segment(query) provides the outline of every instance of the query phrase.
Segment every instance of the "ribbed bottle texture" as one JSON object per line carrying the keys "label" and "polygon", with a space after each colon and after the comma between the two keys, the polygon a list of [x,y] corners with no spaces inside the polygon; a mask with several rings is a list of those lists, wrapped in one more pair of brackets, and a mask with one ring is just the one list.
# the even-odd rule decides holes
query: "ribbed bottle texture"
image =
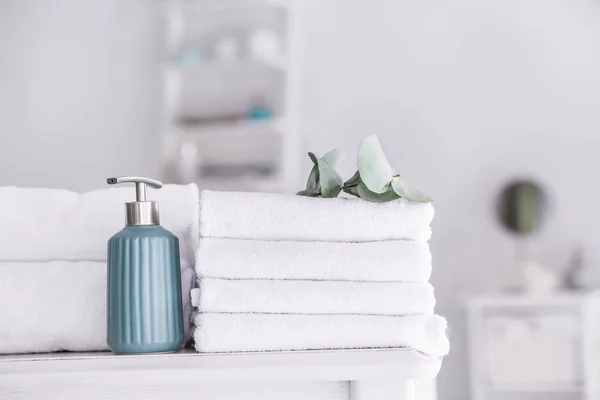
{"label": "ribbed bottle texture", "polygon": [[134,226],[125,228],[110,239],[108,245],[107,337],[108,346],[116,353],[126,354],[177,351],[183,342],[183,327],[179,246],[177,237],[158,225],[153,226]]}

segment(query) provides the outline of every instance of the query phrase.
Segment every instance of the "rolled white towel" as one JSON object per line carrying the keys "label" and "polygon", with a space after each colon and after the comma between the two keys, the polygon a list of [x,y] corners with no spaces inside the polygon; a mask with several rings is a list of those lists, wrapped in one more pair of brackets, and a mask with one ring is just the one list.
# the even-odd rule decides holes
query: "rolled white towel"
{"label": "rolled white towel", "polygon": [[320,242],[262,241],[215,238],[201,238],[195,269],[199,277],[239,279],[295,279],[400,282],[427,282],[432,274],[431,255],[428,243],[402,240],[356,243],[339,242],[335,243]]}
{"label": "rolled white towel", "polygon": [[192,304],[198,307],[200,312],[221,313],[274,313],[297,314],[360,314],[383,315],[433,314],[435,303],[433,287],[428,283],[383,283],[336,281],[282,280],[230,280],[206,278],[199,282],[200,288],[192,290]]}
{"label": "rolled white towel", "polygon": [[76,262],[57,261],[42,263],[0,263],[0,353],[28,353],[62,351],[87,351],[108,350],[106,339],[106,303],[107,269],[105,262]]}
{"label": "rolled white towel", "polygon": [[[0,187],[0,261],[43,261],[60,260],[83,261],[106,261],[107,253],[107,240],[125,226],[124,202],[135,201],[135,190],[131,187],[108,188],[80,194],[66,190],[5,187]],[[189,185],[165,185],[162,189],[149,191],[147,199],[159,201],[161,225],[179,237],[182,257],[187,259],[189,266],[193,264],[197,247],[199,212],[198,202],[199,194],[195,184]]]}
{"label": "rolled white towel", "polygon": [[449,353],[449,343],[446,334],[447,323],[444,318],[436,315],[396,316],[342,315],[278,315],[256,314],[219,314],[210,313],[196,315],[196,329],[194,335],[196,350],[203,353],[218,352],[246,352],[296,350],[350,349],[367,348],[411,348],[433,356],[443,356]]}
{"label": "rolled white towel", "polygon": [[219,192],[205,190],[200,193],[200,236],[205,237],[230,238],[262,240],[321,241],[344,242],[362,242],[397,239],[427,241],[431,235],[430,224],[435,213],[431,204],[413,203],[402,199],[386,203],[373,203],[357,199],[331,198],[313,198],[293,195],[261,193]]}
{"label": "rolled white towel", "polygon": [[[60,351],[86,351],[109,350],[106,341],[106,309],[107,267],[105,262],[85,262],[54,261],[33,263],[27,262],[0,262],[0,354],[49,352]],[[184,267],[182,273],[182,292],[184,315],[184,336],[191,338],[192,331],[189,319],[191,314],[190,291],[193,281],[193,269]]]}

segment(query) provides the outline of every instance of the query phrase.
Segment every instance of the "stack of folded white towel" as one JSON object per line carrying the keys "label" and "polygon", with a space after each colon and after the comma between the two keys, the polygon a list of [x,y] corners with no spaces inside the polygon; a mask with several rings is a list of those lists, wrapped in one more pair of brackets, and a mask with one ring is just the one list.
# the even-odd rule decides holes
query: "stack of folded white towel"
{"label": "stack of folded white towel", "polygon": [[430,226],[434,208],[429,204],[417,204],[401,200],[379,204],[356,199],[322,199],[276,194],[202,191],[200,198],[200,241],[196,266],[199,288],[192,291],[192,304],[197,306],[195,344],[198,352],[223,352],[360,348],[410,347],[434,356],[444,356],[449,350],[445,319],[434,314],[435,299],[432,286],[428,282],[431,272],[431,256],[427,242],[431,234]]}
{"label": "stack of folded white towel", "polygon": [[[107,240],[125,226],[124,203],[134,200],[134,191],[128,187],[106,189],[80,194],[64,190],[5,187],[0,189],[0,353],[47,352],[65,350],[78,351],[109,350],[106,341],[106,328]],[[159,201],[161,224],[179,237],[181,251],[183,298],[184,308],[190,308],[189,294],[194,278],[193,266],[198,233],[198,191],[195,185],[182,186],[166,185],[160,190],[148,192],[149,199]],[[185,319],[189,319],[190,311],[184,310]],[[189,327],[188,321],[184,321],[184,326]]]}

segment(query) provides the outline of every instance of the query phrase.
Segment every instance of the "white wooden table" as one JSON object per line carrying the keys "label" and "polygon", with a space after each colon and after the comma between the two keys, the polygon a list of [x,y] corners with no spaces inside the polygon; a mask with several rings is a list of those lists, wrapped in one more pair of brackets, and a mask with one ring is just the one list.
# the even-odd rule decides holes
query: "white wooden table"
{"label": "white wooden table", "polygon": [[224,354],[199,354],[192,351],[184,351],[176,354],[154,355],[116,356],[110,353],[60,353],[29,355],[0,355],[0,400],[73,399],[135,399],[154,400],[190,398],[205,400],[237,399],[241,398],[267,400],[271,399],[300,400],[342,399],[361,400],[432,400],[436,399],[435,378],[441,366],[440,359],[426,356],[416,351],[405,349],[369,350]]}

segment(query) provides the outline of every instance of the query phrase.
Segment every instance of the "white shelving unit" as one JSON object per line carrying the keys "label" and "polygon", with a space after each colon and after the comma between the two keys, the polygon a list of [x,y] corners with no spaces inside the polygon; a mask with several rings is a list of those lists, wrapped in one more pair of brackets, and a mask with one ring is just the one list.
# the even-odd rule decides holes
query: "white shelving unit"
{"label": "white shelving unit", "polygon": [[[165,7],[167,35],[164,82],[164,130],[163,150],[164,180],[181,183],[195,181],[201,189],[288,192],[296,191],[300,153],[298,106],[299,83],[294,51],[297,46],[299,25],[295,15],[294,0],[167,0]],[[252,113],[258,108],[263,114]]]}
{"label": "white shelving unit", "polygon": [[467,304],[469,327],[469,351],[471,383],[471,399],[476,400],[499,399],[568,399],[591,400],[600,398],[600,293],[565,293],[539,297],[513,295],[476,297],[469,300]]}
{"label": "white shelving unit", "polygon": [[442,361],[408,349],[387,350],[323,351],[231,354],[199,354],[192,351],[160,355],[115,356],[111,353],[64,353],[0,356],[0,398],[4,400],[127,399],[162,400],[180,398],[219,400],[245,398],[249,399],[376,400],[435,400],[435,379]]}

